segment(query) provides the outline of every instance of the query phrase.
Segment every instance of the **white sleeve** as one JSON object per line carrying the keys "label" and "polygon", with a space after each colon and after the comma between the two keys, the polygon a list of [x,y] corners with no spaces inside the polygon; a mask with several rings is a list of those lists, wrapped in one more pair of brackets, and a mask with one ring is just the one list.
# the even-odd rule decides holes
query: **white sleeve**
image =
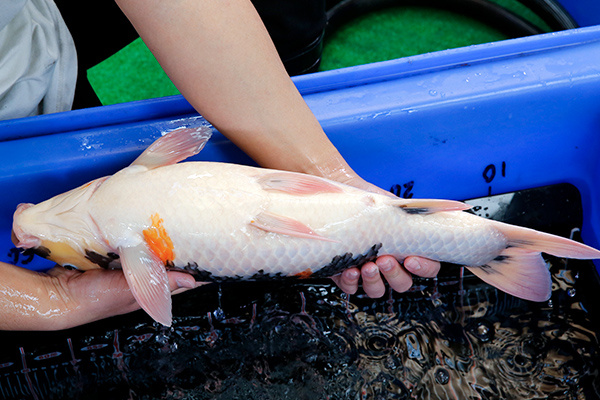
{"label": "white sleeve", "polygon": [[[71,110],[77,73],[77,59],[73,40],[53,0],[0,0],[0,23],[4,22],[5,26],[0,31],[0,120]],[[12,15],[10,22],[7,18]],[[21,3],[19,8],[17,3]]]}

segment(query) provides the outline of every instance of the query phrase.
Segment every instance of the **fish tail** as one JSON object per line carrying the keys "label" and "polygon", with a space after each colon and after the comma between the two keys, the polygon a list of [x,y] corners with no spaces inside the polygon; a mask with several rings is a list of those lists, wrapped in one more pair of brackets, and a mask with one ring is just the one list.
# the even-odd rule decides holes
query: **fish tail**
{"label": "fish tail", "polygon": [[509,247],[515,247],[535,252],[542,252],[559,257],[579,259],[596,259],[600,258],[600,251],[594,248],[570,239],[522,227],[507,224],[502,222],[492,221],[495,227],[507,238]]}
{"label": "fish tail", "polygon": [[591,259],[600,258],[600,251],[584,244],[565,238],[525,228],[494,221],[489,221],[507,238],[507,247],[491,261],[484,265],[475,267],[466,267],[473,273],[486,282],[514,296],[533,301],[547,301],[551,295],[551,275],[541,253],[545,253],[560,257],[582,259]]}

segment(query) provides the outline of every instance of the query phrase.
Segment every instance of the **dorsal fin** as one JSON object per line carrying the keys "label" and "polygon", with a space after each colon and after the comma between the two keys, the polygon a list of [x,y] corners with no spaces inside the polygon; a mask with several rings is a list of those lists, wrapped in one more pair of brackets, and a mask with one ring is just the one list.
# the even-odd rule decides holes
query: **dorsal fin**
{"label": "dorsal fin", "polygon": [[213,133],[210,126],[203,125],[198,127],[193,127],[181,128],[174,130],[159,138],[146,149],[131,165],[141,165],[151,169],[168,165],[175,164],[200,152]]}

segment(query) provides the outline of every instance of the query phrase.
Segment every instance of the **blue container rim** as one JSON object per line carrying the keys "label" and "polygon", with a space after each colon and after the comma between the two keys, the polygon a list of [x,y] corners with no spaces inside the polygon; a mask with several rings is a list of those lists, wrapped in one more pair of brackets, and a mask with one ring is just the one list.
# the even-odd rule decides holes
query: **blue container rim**
{"label": "blue container rim", "polygon": [[[391,60],[292,77],[293,81],[302,95],[311,94],[399,79],[405,77],[473,65],[506,58],[512,58],[591,42],[600,41],[600,24],[592,27],[587,27],[533,36],[475,45],[423,54]],[[37,116],[0,121],[0,141],[5,141],[108,126],[158,119],[196,114],[195,110],[182,95],[164,97]]]}

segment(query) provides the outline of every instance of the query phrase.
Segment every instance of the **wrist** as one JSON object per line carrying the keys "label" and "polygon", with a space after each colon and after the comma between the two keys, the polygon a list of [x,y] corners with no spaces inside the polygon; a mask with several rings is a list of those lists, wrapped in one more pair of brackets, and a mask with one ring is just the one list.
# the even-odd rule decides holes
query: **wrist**
{"label": "wrist", "polygon": [[72,303],[64,288],[54,277],[44,274],[37,273],[26,269],[6,264],[0,263],[1,274],[3,279],[0,285],[0,313],[2,317],[0,321],[0,330],[54,330],[63,328],[64,316],[70,313],[76,305]]}

